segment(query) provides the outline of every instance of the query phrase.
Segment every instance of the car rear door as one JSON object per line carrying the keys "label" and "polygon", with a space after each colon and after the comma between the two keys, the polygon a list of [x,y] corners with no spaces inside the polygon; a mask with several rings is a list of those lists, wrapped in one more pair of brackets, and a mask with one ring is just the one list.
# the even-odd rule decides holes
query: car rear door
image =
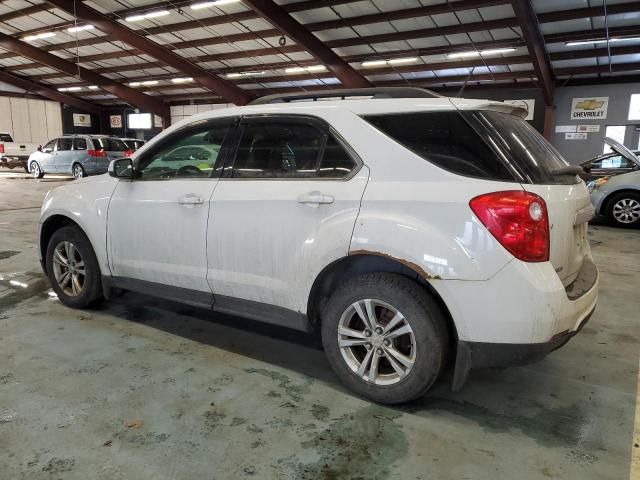
{"label": "car rear door", "polygon": [[227,167],[213,195],[207,240],[208,262],[208,279],[215,296],[217,309],[232,311],[246,310],[247,306],[267,304],[299,312],[306,312],[307,292],[320,270],[333,261],[348,254],[351,237],[369,172],[344,142],[321,121],[311,117],[273,115],[244,118],[239,127],[238,146],[233,165]]}
{"label": "car rear door", "polygon": [[[232,120],[216,120],[190,124],[161,139],[143,154],[135,159],[136,178],[132,180],[120,180],[111,198],[108,215],[108,241],[109,263],[114,277],[154,288],[159,285],[165,285],[167,297],[200,304],[210,302],[211,292],[206,276],[207,254],[206,239],[210,200],[218,179],[219,170],[214,168],[218,161],[222,161],[224,154],[220,149],[226,143]],[[181,145],[212,147],[204,169],[204,158],[192,159],[185,156],[180,163],[174,158],[167,162],[167,155]]]}

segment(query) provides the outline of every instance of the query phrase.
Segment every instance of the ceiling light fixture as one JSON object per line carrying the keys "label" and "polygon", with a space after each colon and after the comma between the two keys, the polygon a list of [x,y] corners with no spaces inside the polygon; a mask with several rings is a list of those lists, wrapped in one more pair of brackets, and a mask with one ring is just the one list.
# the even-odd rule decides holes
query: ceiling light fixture
{"label": "ceiling light fixture", "polygon": [[191,82],[194,80],[192,77],[185,77],[183,78],[175,78],[171,79],[171,82],[175,84],[179,84]]}
{"label": "ceiling light fixture", "polygon": [[142,84],[144,86],[149,86],[156,85],[160,82],[157,80],[150,80],[146,81],[143,81]]}
{"label": "ceiling light fixture", "polygon": [[73,92],[82,90],[83,87],[79,86],[74,86],[72,87],[64,87],[58,88],[58,91],[63,92]]}
{"label": "ceiling light fixture", "polygon": [[197,10],[211,7],[239,2],[241,0],[214,0],[210,1],[199,2],[194,4],[189,7],[193,10]]}
{"label": "ceiling light fixture", "polygon": [[577,46],[608,43],[606,42],[614,43],[624,41],[639,41],[640,37],[615,37],[608,40],[606,38],[588,39],[590,40],[571,41],[565,42],[565,46]]}
{"label": "ceiling light fixture", "polygon": [[366,68],[367,67],[372,67],[390,65],[397,65],[411,63],[415,62],[419,59],[416,57],[409,57],[407,58],[400,58],[384,60],[374,60],[362,62],[361,66]]}
{"label": "ceiling light fixture", "polygon": [[452,53],[447,55],[447,58],[466,58],[491,55],[506,53],[515,52],[517,48],[511,47],[504,48],[488,49],[477,51],[468,51]]}
{"label": "ceiling light fixture", "polygon": [[95,90],[99,89],[99,86],[94,85],[87,87],[91,90]]}
{"label": "ceiling light fixture", "polygon": [[159,10],[155,11],[142,14],[133,15],[125,18],[126,22],[135,22],[148,19],[160,17],[165,16],[170,14],[170,10]]}
{"label": "ceiling light fixture", "polygon": [[23,37],[23,40],[27,42],[43,39],[50,38],[56,35],[56,33],[54,32],[45,32],[37,34],[36,34]]}
{"label": "ceiling light fixture", "polygon": [[250,77],[262,75],[266,74],[265,73],[265,71],[248,71],[246,72],[236,72],[230,73],[225,76],[228,78],[233,78]]}
{"label": "ceiling light fixture", "polygon": [[323,65],[314,65],[316,66],[302,67],[293,67],[287,68],[285,69],[285,73],[290,74],[295,74],[307,72],[315,72],[326,71],[326,67]]}
{"label": "ceiling light fixture", "polygon": [[91,30],[95,28],[93,24],[86,24],[88,25],[77,26],[71,27],[67,29],[67,32],[72,33],[74,33],[82,31]]}

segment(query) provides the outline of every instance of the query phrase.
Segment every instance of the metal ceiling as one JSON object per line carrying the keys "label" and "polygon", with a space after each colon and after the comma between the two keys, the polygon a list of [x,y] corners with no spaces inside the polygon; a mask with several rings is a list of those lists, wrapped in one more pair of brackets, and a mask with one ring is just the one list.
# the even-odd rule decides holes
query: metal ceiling
{"label": "metal ceiling", "polygon": [[[640,70],[640,1],[608,0],[281,0],[212,1],[210,6],[194,10],[190,7],[206,0],[5,0],[0,2],[0,81],[28,81],[42,96],[48,91],[100,105],[127,103],[138,107],[140,91],[164,103],[208,102],[213,103],[244,103],[252,97],[279,92],[367,85],[415,85],[433,88],[536,85],[545,92],[546,103],[552,102],[553,86],[588,77],[593,84],[624,80],[637,81]],[[25,43],[34,48],[21,48],[16,42]]]}

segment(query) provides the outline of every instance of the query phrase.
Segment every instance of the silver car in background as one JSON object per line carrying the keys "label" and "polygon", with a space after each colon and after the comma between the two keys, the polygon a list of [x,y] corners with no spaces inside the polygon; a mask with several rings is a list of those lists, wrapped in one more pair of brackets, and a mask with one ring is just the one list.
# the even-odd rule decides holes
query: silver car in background
{"label": "silver car in background", "polygon": [[72,174],[76,179],[90,175],[105,174],[111,160],[132,155],[132,151],[121,139],[104,135],[66,135],[52,140],[30,155],[28,162],[29,171],[34,178],[41,178],[47,173],[55,173]]}
{"label": "silver car in background", "polygon": [[613,151],[638,167],[629,172],[592,179],[587,184],[596,214],[604,216],[611,225],[625,228],[640,227],[640,169],[640,158],[620,143],[610,138],[604,138],[605,142],[610,145]]}

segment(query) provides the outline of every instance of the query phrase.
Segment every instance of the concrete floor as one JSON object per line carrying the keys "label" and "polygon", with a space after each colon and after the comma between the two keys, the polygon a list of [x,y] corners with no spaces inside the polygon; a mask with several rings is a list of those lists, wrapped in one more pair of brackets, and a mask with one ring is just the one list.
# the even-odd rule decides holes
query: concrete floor
{"label": "concrete floor", "polygon": [[451,393],[444,379],[426,398],[395,409],[374,405],[351,395],[334,377],[314,337],[130,293],[93,311],[73,311],[52,300],[36,259],[35,234],[40,202],[47,190],[65,182],[60,179],[33,181],[15,173],[0,173],[0,479],[233,479],[237,478],[354,479],[618,479],[629,478],[636,406],[640,307],[640,231],[625,231],[597,225],[591,228],[592,249],[602,274],[600,303],[589,325],[565,347],[534,366],[473,373],[463,392]]}

